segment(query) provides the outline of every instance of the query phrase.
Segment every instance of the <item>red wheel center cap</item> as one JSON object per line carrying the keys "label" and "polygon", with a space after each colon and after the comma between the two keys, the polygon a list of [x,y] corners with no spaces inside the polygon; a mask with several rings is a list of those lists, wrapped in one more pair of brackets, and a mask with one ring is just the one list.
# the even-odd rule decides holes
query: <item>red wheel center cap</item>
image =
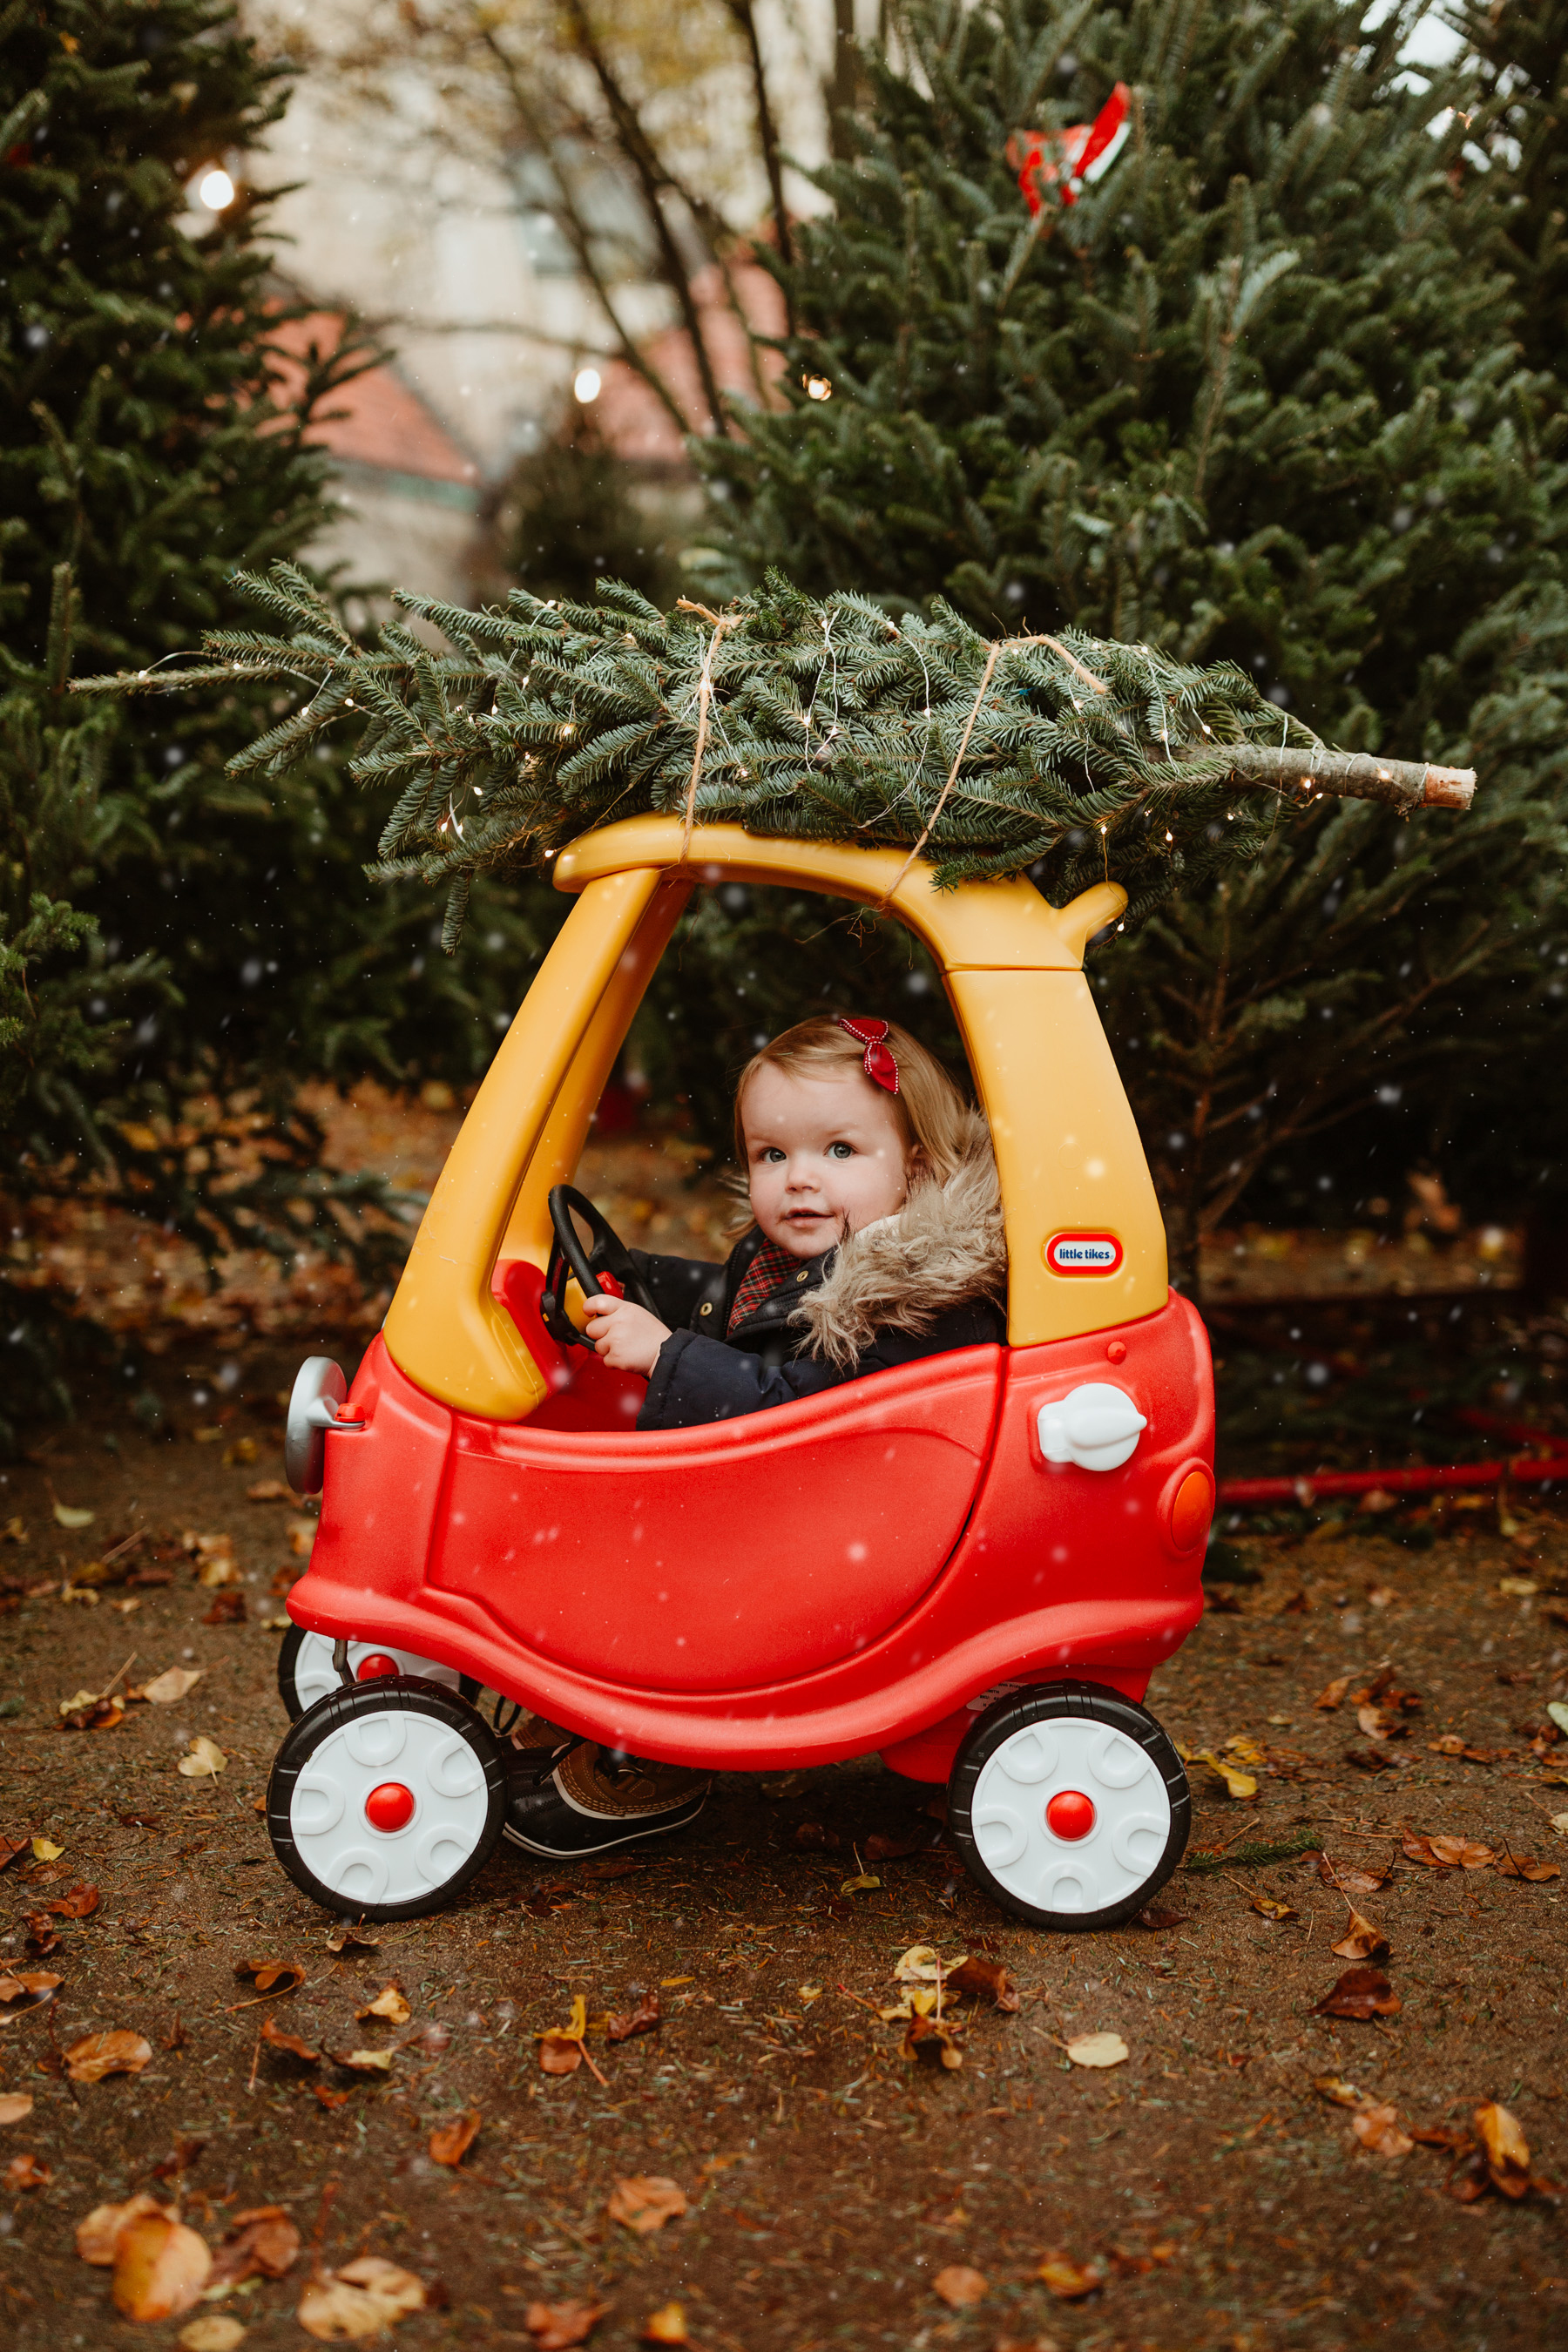
{"label": "red wheel center cap", "polygon": [[1080,1791],[1064,1790],[1050,1800],[1046,1809],[1047,1825],[1055,1836],[1065,1841],[1078,1841],[1088,1835],[1095,1825],[1096,1809],[1091,1800]]}
{"label": "red wheel center cap", "polygon": [[397,1661],[385,1653],[371,1653],[362,1659],[356,1670],[356,1680],[363,1682],[371,1679],[397,1675],[400,1671]]}
{"label": "red wheel center cap", "polygon": [[364,1800],[365,1818],[374,1829],[388,1833],[401,1830],[412,1819],[415,1810],[415,1799],[412,1791],[402,1783],[390,1782],[378,1785]]}

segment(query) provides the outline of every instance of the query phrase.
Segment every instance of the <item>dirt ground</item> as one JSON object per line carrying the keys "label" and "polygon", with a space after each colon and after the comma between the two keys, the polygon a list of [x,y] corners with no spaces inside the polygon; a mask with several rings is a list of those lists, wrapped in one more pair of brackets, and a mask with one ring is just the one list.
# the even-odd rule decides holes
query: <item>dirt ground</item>
{"label": "dirt ground", "polygon": [[[32,2110],[0,2131],[0,2288],[16,2351],[175,2343],[187,2317],[139,2326],[115,2316],[109,2270],[77,2258],[74,2227],[100,2201],[184,2189],[185,2219],[216,2248],[237,2213],[279,2205],[305,2241],[292,2266],[195,2306],[239,2321],[253,2348],[308,2343],[296,2314],[311,2266],[383,2255],[424,2283],[427,2306],[380,2339],[405,2347],[550,2343],[538,2305],[602,2305],[595,2352],[655,2340],[751,2352],[826,2352],[830,2346],[1144,2347],[1547,2347],[1568,2342],[1568,2242],[1552,2180],[1568,2181],[1563,1881],[1410,1860],[1407,1832],[1568,1863],[1568,1755],[1545,1712],[1568,1685],[1568,1526],[1550,1514],[1459,1513],[1418,1549],[1390,1521],[1239,1545],[1242,1570],[1149,1695],[1173,1738],[1257,1781],[1251,1801],[1195,1759],[1194,1843],[1157,1907],[1172,1923],[1090,1937],[1038,1937],[989,1906],[940,1846],[885,1860],[866,1841],[935,1836],[925,1791],[866,1761],[775,1780],[724,1779],[695,1829],[624,1875],[550,1872],[503,1847],[462,1902],[439,1918],[367,1930],[375,1948],[330,1953],[327,1919],[277,1869],[258,1809],[283,1720],[274,1686],[280,1580],[298,1570],[295,1506],[246,1494],[282,1476],[277,1399],[297,1351],[222,1364],[174,1351],[159,1365],[167,1435],[104,1404],[1,1482],[1,1832],[30,1841],[0,1874],[5,1965],[59,1976],[54,1997],[0,2022],[0,2095],[31,2094]],[[894,1963],[918,1943],[1002,1962],[1023,1995],[1016,2014],[964,2000],[960,2069],[904,2059]],[[1369,2149],[1391,2126],[1313,2089],[1337,2076],[1403,2127],[1468,2126],[1479,2104],[1501,2101],[1518,2121],[1542,2188],[1459,2200],[1486,2175],[1438,2146]],[[1388,1883],[1352,1898],[1386,1937],[1394,2011],[1359,2021],[1313,2013],[1341,1974],[1349,1906],[1307,1851]],[[110,1730],[58,1730],[59,1701],[100,1689],[132,1652],[123,1688],[184,1664],[202,1679],[175,1705],[132,1704]],[[663,2007],[658,2030],[614,2044],[592,2029],[576,2072],[542,2072],[540,2031],[632,2008],[652,1988]],[[140,1528],[149,1537],[115,1564],[172,1569],[173,1582],[100,1585],[97,1602],[61,1601],[59,1582]],[[210,1622],[220,1597],[178,1547],[184,1533],[230,1536],[247,1622]],[[146,2037],[142,2072],[73,2083],[58,2053],[110,2029]],[[644,2235],[609,2215],[618,2180],[671,2179],[688,2208]],[[315,2052],[393,2053],[372,2073],[296,2058],[259,2037],[267,2020]],[[470,2110],[482,2121],[458,2167],[432,2160],[431,2134]],[[1129,2055],[1103,2070],[1076,2064],[1064,2046],[1087,2033],[1120,2035]],[[238,1966],[297,1961],[304,1982],[263,1997]],[[410,2006],[406,2022],[356,2017],[394,1979]],[[198,1734],[226,1759],[217,1778],[178,1773]],[[49,1919],[45,1904],[96,1886],[89,1916]]]}

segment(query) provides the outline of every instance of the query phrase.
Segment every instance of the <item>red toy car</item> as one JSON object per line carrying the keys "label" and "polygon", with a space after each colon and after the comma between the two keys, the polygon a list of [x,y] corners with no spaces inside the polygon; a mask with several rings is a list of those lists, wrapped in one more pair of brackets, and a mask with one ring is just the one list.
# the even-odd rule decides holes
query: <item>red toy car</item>
{"label": "red toy car", "polygon": [[[1201,1565],[1214,1499],[1212,1369],[1200,1318],[1167,1287],[1163,1232],[1142,1147],[1081,969],[1085,944],[1125,903],[1108,883],[1058,911],[1021,877],[939,891],[896,852],[752,838],[733,826],[698,827],[685,860],[679,822],[647,816],[587,835],[557,861],[558,885],[581,895],[469,1110],[428,1209],[386,1322],[349,1391],[330,1359],[306,1363],[289,1407],[289,1472],[299,1491],[323,1496],[310,1569],[293,1589],[279,1683],[294,1720],[271,1774],[268,1827],[283,1866],[321,1905],[378,1919],[431,1912],[481,1869],[502,1831],[505,1745],[476,1704],[481,1687],[613,1748],[706,1769],[779,1770],[879,1752],[896,1772],[947,1786],[949,1824],[973,1875],[1001,1904],[1039,1927],[1110,1927],[1141,1907],[1180,1860],[1190,1824],[1184,1769],[1142,1696],[1201,1612]],[[693,887],[740,878],[888,903],[931,949],[961,1024],[1000,1171],[1009,1250],[1008,1343],[943,1354],[712,1428],[637,1433],[641,1382],[552,1339],[539,1309],[552,1250],[587,1289],[628,1261],[602,1218],[585,1255],[560,1194],[649,974]]]}

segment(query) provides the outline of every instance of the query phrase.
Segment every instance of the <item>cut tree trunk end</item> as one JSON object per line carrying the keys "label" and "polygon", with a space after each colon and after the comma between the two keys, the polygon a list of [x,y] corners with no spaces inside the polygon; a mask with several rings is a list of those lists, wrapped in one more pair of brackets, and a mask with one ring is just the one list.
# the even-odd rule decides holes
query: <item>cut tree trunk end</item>
{"label": "cut tree trunk end", "polygon": [[1384,803],[1405,812],[1422,806],[1468,810],[1477,786],[1475,771],[1312,748],[1208,744],[1185,747],[1178,756],[1183,765],[1202,766],[1205,782],[1231,777],[1250,782],[1274,784],[1283,791],[1322,796],[1357,797]]}

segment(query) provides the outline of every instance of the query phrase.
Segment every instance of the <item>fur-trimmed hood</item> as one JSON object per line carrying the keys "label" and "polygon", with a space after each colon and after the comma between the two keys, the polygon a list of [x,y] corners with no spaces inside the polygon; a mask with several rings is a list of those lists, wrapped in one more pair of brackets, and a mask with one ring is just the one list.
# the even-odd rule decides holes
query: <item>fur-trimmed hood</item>
{"label": "fur-trimmed hood", "polygon": [[790,1320],[806,1330],[811,1356],[847,1370],[869,1346],[876,1330],[890,1328],[916,1334],[926,1332],[939,1315],[980,1297],[1005,1301],[1007,1264],[999,1181],[988,1129],[979,1113],[969,1113],[961,1164],[944,1185],[931,1180],[918,1185],[899,1213],[860,1231],[841,1246],[820,1285],[808,1293]]}

